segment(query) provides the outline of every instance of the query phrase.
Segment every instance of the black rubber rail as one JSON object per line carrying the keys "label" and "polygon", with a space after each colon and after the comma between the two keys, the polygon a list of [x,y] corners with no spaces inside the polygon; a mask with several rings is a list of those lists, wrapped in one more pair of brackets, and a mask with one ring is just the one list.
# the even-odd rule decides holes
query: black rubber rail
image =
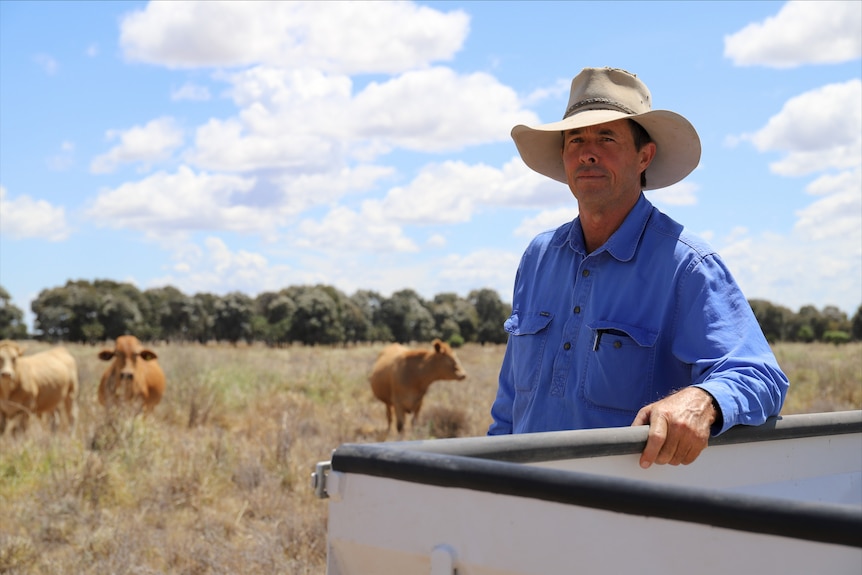
{"label": "black rubber rail", "polygon": [[[332,453],[332,470],[387,478],[435,486],[460,488],[541,500],[635,515],[663,518],[744,531],[862,548],[862,509],[848,505],[808,502],[724,492],[720,490],[645,482],[639,480],[523,465],[518,463],[544,460],[637,453],[643,450],[647,427],[639,427],[443,440],[342,445]],[[862,411],[792,416],[771,420],[763,426],[732,429],[710,442],[714,445],[862,432]]]}

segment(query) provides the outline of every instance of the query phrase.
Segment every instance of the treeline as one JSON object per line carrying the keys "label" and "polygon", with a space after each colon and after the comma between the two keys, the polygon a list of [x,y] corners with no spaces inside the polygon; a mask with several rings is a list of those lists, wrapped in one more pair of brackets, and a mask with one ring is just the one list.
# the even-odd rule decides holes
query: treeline
{"label": "treeline", "polygon": [[810,305],[804,306],[796,313],[787,308],[764,300],[752,299],[749,303],[764,334],[770,342],[812,342],[817,341],[840,344],[855,340],[862,340],[862,304],[858,307],[852,318],[848,318],[846,313],[834,306],[827,306],[820,310]]}
{"label": "treeline", "polygon": [[[407,342],[432,340],[436,336],[457,346],[466,342],[501,343],[507,340],[502,326],[510,312],[510,306],[502,302],[495,291],[488,289],[474,290],[465,299],[453,293],[438,294],[429,302],[411,289],[401,290],[386,298],[374,291],[361,290],[349,296],[336,288],[324,285],[288,287],[277,292],[265,292],[253,298],[238,291],[221,296],[203,292],[189,296],[171,286],[141,291],[132,284],[105,280],[87,281],[68,281],[65,286],[42,290],[31,304],[34,320],[34,338],[51,342],[98,343],[129,333],[144,341],[195,342],[263,342],[272,346],[289,344],[326,345],[381,341]],[[0,338],[22,339],[28,336],[22,312],[11,304],[8,293],[0,286]]]}
{"label": "treeline", "polygon": [[[64,286],[42,290],[32,304],[35,334],[28,334],[22,311],[12,304],[8,292],[0,286],[0,338],[23,339],[31,337],[51,342],[97,343],[130,333],[145,341],[196,342],[261,342],[272,346],[289,344],[330,345],[382,341],[429,341],[436,336],[457,346],[467,342],[504,343],[507,336],[502,327],[510,312],[510,305],[501,301],[496,291],[488,289],[474,290],[465,298],[453,293],[442,293],[427,301],[412,289],[404,289],[386,297],[374,291],[360,290],[349,296],[331,285],[293,286],[274,292],[265,292],[253,298],[237,291],[221,296],[203,292],[189,296],[170,286],[141,291],[132,284],[106,280],[86,281],[68,281]],[[797,313],[764,300],[749,300],[750,304],[765,336],[772,342],[788,341],[841,343],[862,339],[862,304],[851,319],[836,306],[827,306],[821,310],[805,305]]]}

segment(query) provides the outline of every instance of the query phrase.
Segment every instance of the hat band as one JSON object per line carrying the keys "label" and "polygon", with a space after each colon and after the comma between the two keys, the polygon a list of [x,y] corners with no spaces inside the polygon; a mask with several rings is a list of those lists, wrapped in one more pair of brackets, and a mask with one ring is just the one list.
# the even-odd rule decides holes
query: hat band
{"label": "hat band", "polygon": [[591,109],[607,109],[619,111],[628,114],[635,114],[635,112],[622,104],[616,101],[605,98],[589,98],[591,99],[582,100],[571,105],[567,110],[563,118],[566,119],[580,109],[586,106],[591,106]]}

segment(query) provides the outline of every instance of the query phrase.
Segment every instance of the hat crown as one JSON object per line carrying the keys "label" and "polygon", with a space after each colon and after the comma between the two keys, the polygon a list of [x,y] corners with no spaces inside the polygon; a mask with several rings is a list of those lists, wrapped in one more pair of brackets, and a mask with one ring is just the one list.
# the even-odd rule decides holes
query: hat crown
{"label": "hat crown", "polygon": [[605,67],[606,68],[586,68],[573,78],[568,105],[563,119],[585,111],[594,110],[611,110],[621,112],[628,115],[640,114],[651,111],[651,95],[646,85],[633,74],[621,69]]}

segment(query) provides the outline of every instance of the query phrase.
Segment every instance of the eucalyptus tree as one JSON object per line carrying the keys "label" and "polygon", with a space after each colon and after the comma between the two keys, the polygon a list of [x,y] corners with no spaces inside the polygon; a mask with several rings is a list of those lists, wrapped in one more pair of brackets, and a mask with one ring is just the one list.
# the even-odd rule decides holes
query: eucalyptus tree
{"label": "eucalyptus tree", "polygon": [[293,317],[290,333],[293,340],[309,345],[342,343],[346,334],[339,315],[338,305],[332,295],[331,291],[322,286],[296,286],[289,289],[296,307]]}
{"label": "eucalyptus tree", "polygon": [[252,298],[241,292],[235,290],[216,300],[214,304],[213,327],[213,336],[220,341],[226,341],[235,344],[241,340],[251,341],[251,326],[254,309]]}
{"label": "eucalyptus tree", "polygon": [[436,335],[434,318],[425,302],[418,293],[411,289],[405,289],[394,293],[391,297],[383,301],[380,312],[383,323],[389,327],[395,341],[400,343],[419,342],[428,342]]}
{"label": "eucalyptus tree", "polygon": [[851,323],[851,335],[854,340],[862,340],[862,304],[857,309],[852,318]]}
{"label": "eucalyptus tree", "polygon": [[284,290],[277,292],[264,292],[255,297],[255,338],[264,340],[268,345],[290,343],[290,332],[296,307],[295,301]]}
{"label": "eucalyptus tree", "polygon": [[475,341],[478,327],[478,314],[471,303],[454,292],[444,292],[435,296],[428,305],[434,319],[436,332],[443,340],[451,342],[454,338],[458,338],[462,342]]}
{"label": "eucalyptus tree", "polygon": [[133,334],[143,341],[152,340],[155,330],[145,319],[151,315],[149,301],[135,286],[129,283],[122,283],[109,280],[96,280],[92,286],[92,291],[98,302],[98,309],[97,320],[103,329],[102,338],[111,340],[125,334]]}
{"label": "eucalyptus tree", "polygon": [[386,298],[376,291],[368,290],[359,290],[350,296],[350,299],[361,312],[365,320],[370,325],[368,333],[366,334],[365,341],[373,341],[386,342],[393,341],[394,337],[389,327],[383,320],[381,309]]}
{"label": "eucalyptus tree", "polygon": [[171,341],[188,341],[194,339],[192,335],[196,309],[194,299],[172,286],[166,286],[158,288],[152,288],[144,291],[144,296],[148,302],[149,316],[146,320],[155,338]]}
{"label": "eucalyptus tree", "polygon": [[25,339],[27,336],[27,328],[24,322],[24,316],[23,311],[12,303],[10,294],[0,285],[0,339]]}
{"label": "eucalyptus tree", "polygon": [[205,343],[216,338],[215,335],[215,321],[217,304],[220,300],[219,296],[211,293],[203,292],[192,295],[192,316],[190,320],[190,324],[189,335],[191,340],[201,343]]}
{"label": "eucalyptus tree", "polygon": [[759,299],[751,299],[748,302],[763,333],[767,340],[771,343],[788,340],[796,336],[793,332],[794,320],[795,314],[786,307],[775,305],[768,301]]}
{"label": "eucalyptus tree", "polygon": [[510,306],[502,302],[497,292],[491,289],[485,288],[471,291],[467,298],[472,304],[478,316],[477,342],[482,343],[505,343],[507,339],[507,333],[502,326],[510,314]]}
{"label": "eucalyptus tree", "polygon": [[31,303],[31,309],[35,315],[34,328],[40,338],[52,342],[62,341],[93,342],[103,339],[104,329],[99,317],[100,301],[98,295],[90,282],[82,280],[68,281],[64,286],[47,289],[43,289]]}

